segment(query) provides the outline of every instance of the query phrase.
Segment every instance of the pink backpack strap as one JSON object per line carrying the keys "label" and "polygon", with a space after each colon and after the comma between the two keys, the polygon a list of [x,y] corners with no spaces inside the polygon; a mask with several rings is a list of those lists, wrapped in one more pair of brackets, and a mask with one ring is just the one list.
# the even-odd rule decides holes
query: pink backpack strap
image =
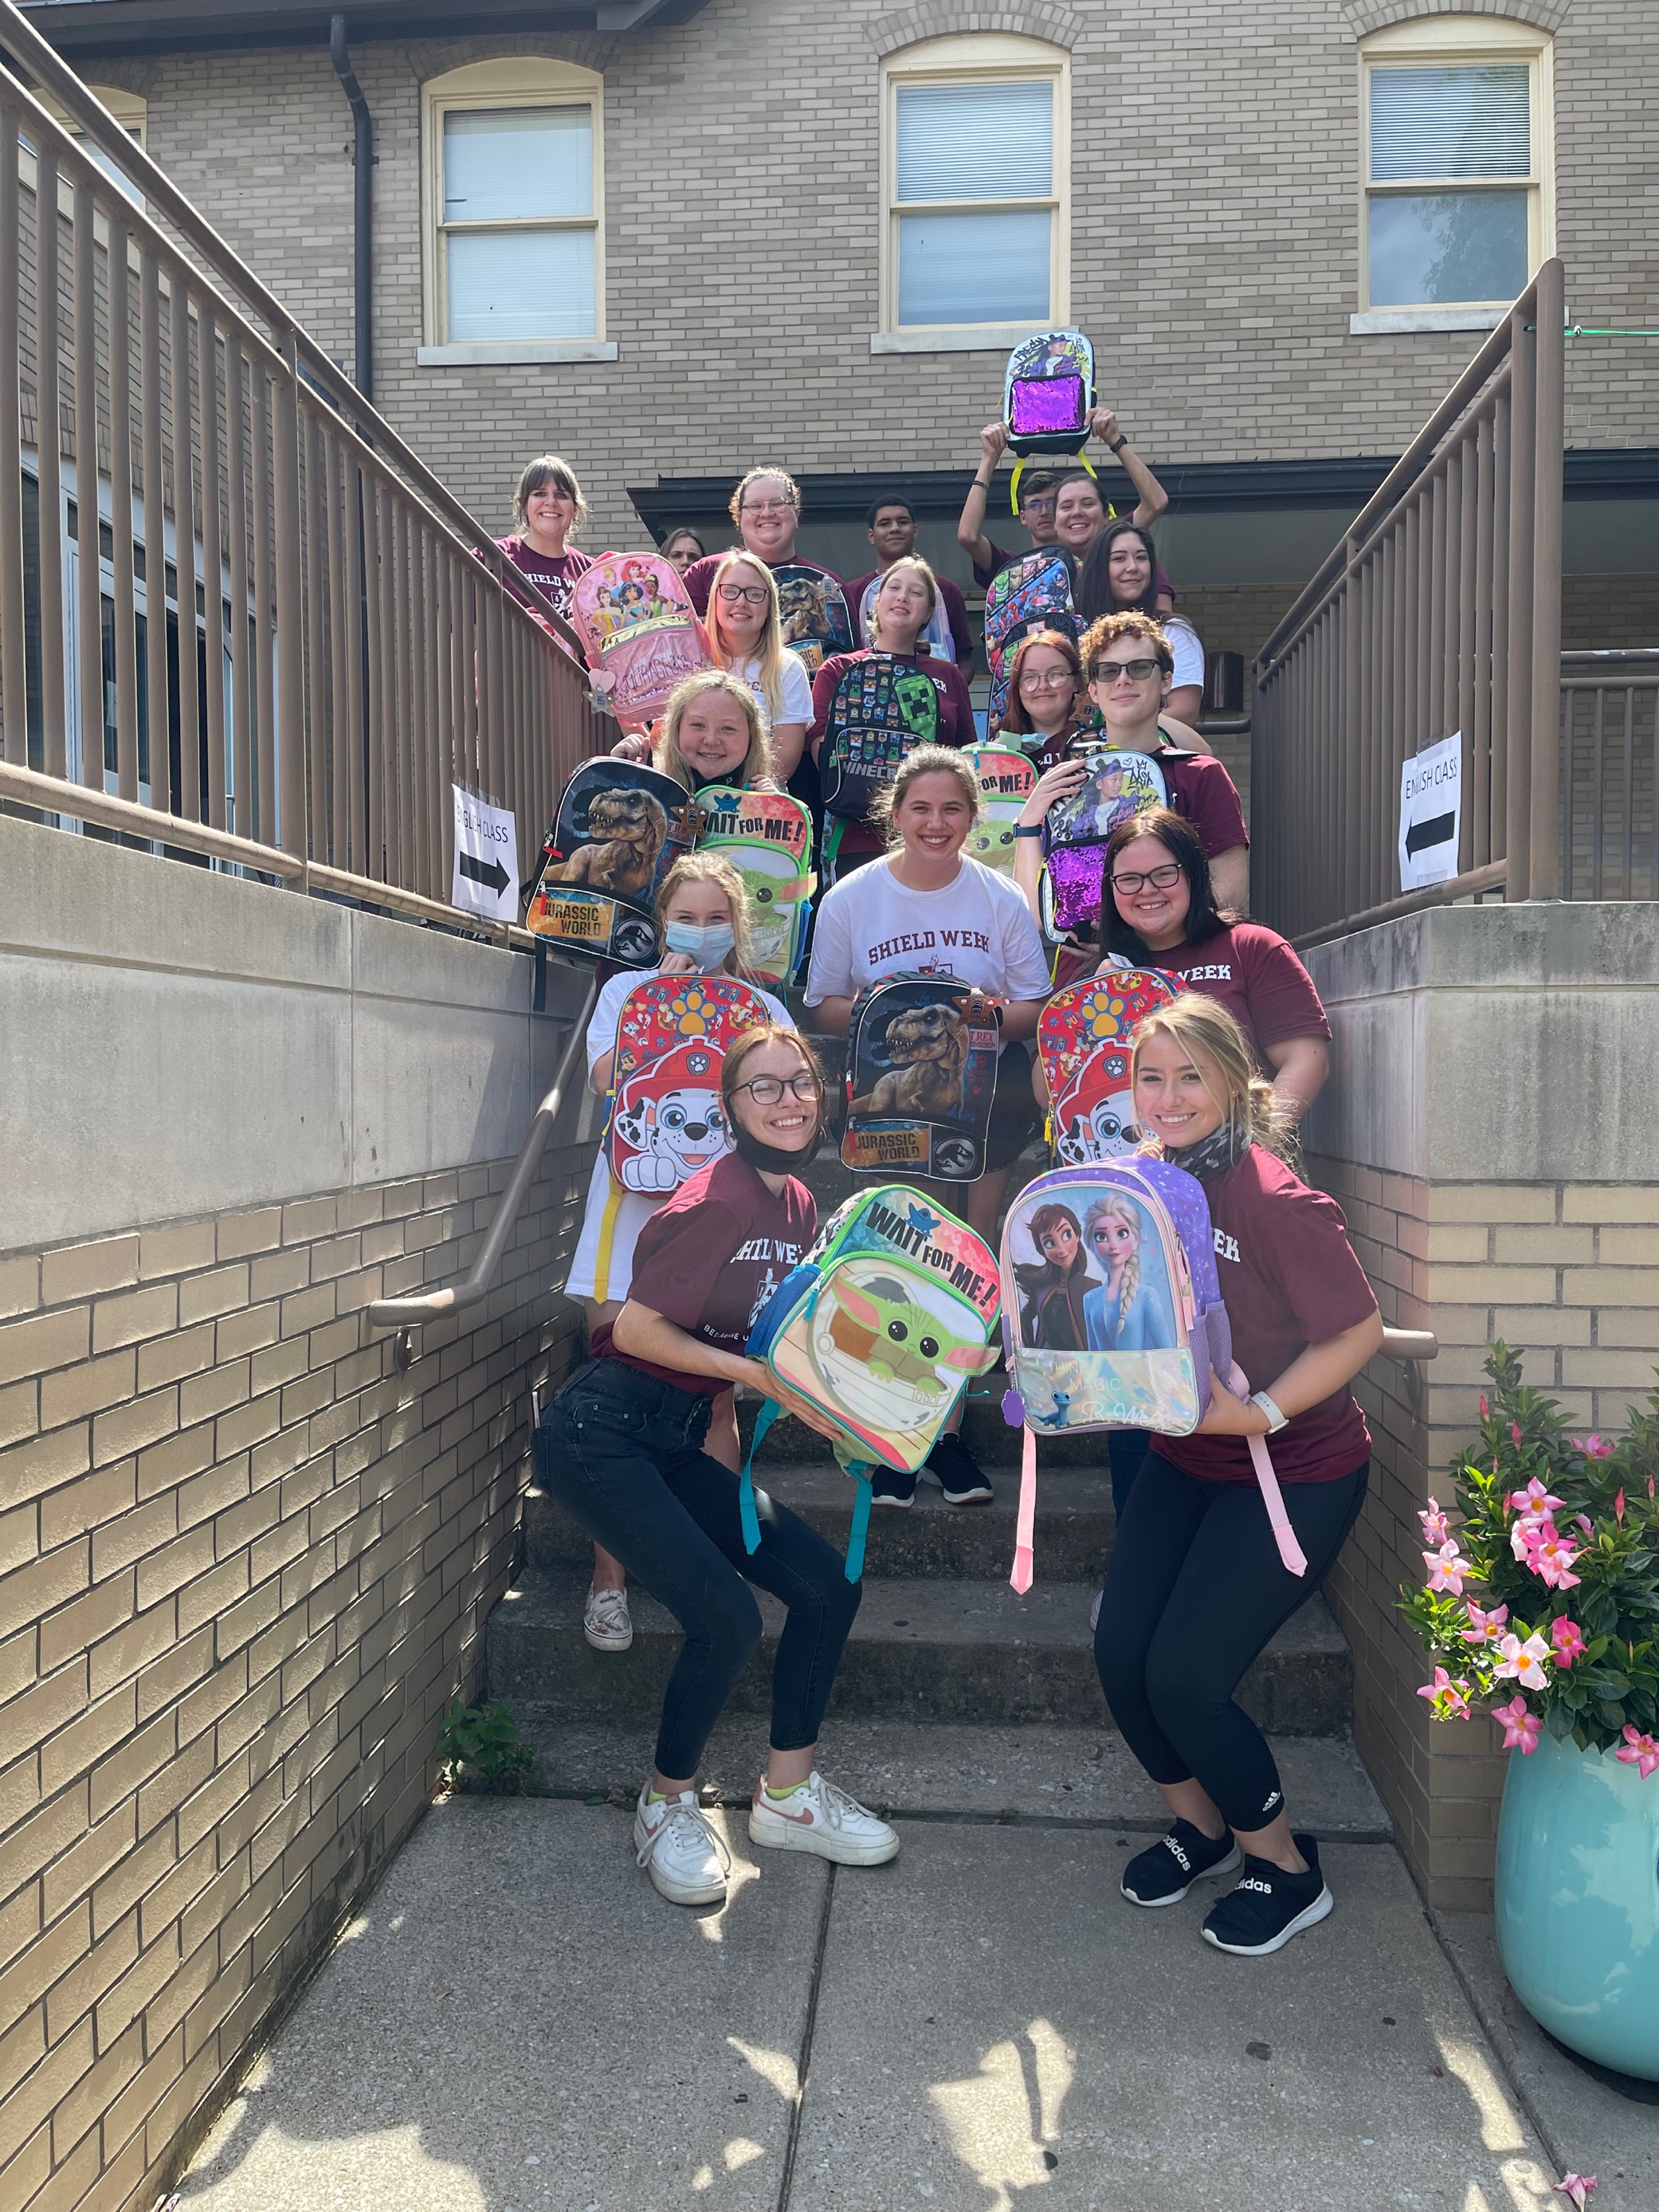
{"label": "pink backpack strap", "polygon": [[1031,1428],[1025,1426],[1023,1436],[1022,1462],[1014,1562],[1010,1578],[1012,1588],[1022,1596],[1029,1592],[1034,1578],[1033,1542],[1036,1480],[1036,1439]]}
{"label": "pink backpack strap", "polygon": [[[1282,1495],[1264,1437],[1254,1435],[1247,1438],[1253,1468],[1273,1533],[1279,1556],[1287,1571],[1299,1577],[1306,1576],[1308,1562],[1288,1518]],[[1234,1362],[1226,1377],[1226,1388],[1237,1398],[1248,1400],[1250,1386],[1242,1369]]]}

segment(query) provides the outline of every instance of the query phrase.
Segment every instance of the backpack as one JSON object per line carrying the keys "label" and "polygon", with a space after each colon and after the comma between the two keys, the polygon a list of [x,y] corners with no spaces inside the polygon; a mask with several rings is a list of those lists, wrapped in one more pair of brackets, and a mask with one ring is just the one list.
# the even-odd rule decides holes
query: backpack
{"label": "backpack", "polygon": [[[755,1319],[746,1348],[788,1388],[832,1419],[841,1432],[833,1445],[838,1462],[859,1480],[845,1571],[849,1581],[860,1579],[870,1506],[869,1473],[877,1463],[905,1472],[918,1471],[945,1428],[970,1378],[995,1364],[1000,1354],[993,1339],[1000,1295],[995,1257],[969,1227],[904,1184],[889,1184],[856,1194],[841,1205]],[[751,1478],[752,1457],[779,1409],[770,1400],[761,1409],[741,1477],[740,1508],[746,1548],[752,1553],[760,1540]]]}
{"label": "backpack", "polygon": [[[1002,1328],[1011,1385],[1002,1406],[1008,1425],[1025,1427],[1012,1587],[1023,1593],[1031,1583],[1037,1431],[1068,1435],[1123,1425],[1168,1435],[1191,1434],[1210,1404],[1212,1375],[1241,1398],[1249,1387],[1232,1360],[1230,1322],[1220,1293],[1207,1201],[1197,1179],[1168,1162],[1136,1158],[1060,1168],[1033,1179],[1009,1207],[1001,1241]],[[1261,1438],[1252,1437],[1251,1456],[1285,1564],[1294,1574],[1306,1571]],[[1115,1302],[1107,1303],[1108,1267],[1092,1242],[1096,1224],[1103,1240],[1133,1236]]]}
{"label": "backpack", "polygon": [[830,656],[855,652],[860,642],[843,586],[836,574],[814,562],[794,560],[772,568],[779,596],[782,643],[800,656],[811,676]]}
{"label": "backpack", "polygon": [[763,1002],[751,987],[735,978],[720,975],[652,977],[629,989],[620,1009],[604,1150],[613,1179],[625,1189],[664,1197],[732,1148],[720,1087],[725,1051],[740,1033],[770,1019]]}
{"label": "backpack", "polygon": [[972,765],[979,780],[984,803],[980,818],[964,848],[970,856],[1006,876],[1013,876],[1014,826],[1036,780],[1035,768],[1014,742],[994,738],[962,747],[962,757]]}
{"label": "backpack", "polygon": [[763,792],[713,785],[697,793],[704,824],[700,849],[721,852],[732,861],[744,882],[750,930],[750,973],[763,982],[784,983],[794,971],[804,945],[817,878],[811,867],[813,836],[810,810],[786,792]]}
{"label": "backpack", "polygon": [[1162,769],[1152,756],[1103,746],[1083,756],[1086,779],[1075,795],[1052,806],[1043,823],[1043,871],[1040,884],[1040,905],[1043,930],[1051,943],[1060,943],[1075,928],[1093,927],[1099,921],[1103,899],[1103,847],[1115,826],[1132,814],[1167,802],[1167,787]]}
{"label": "backpack", "polygon": [[939,720],[939,692],[924,668],[873,652],[859,653],[842,672],[828,712],[819,763],[823,807],[829,815],[857,821],[866,820],[878,792],[893,781],[902,761],[915,746],[935,740]]}
{"label": "backpack", "polygon": [[703,631],[674,564],[657,554],[611,554],[603,555],[584,571],[572,589],[570,613],[593,676],[592,690],[596,704],[612,714],[625,729],[637,730],[660,714],[681,681],[714,665]]}
{"label": "backpack", "polygon": [[845,1166],[866,1171],[909,1170],[924,1178],[968,1182],[982,1175],[998,1059],[998,1033],[994,1026],[970,1027],[964,1011],[970,988],[950,976],[902,978],[882,981],[860,995],[853,1010],[845,1075],[848,1116],[840,1153]]}
{"label": "backpack", "polygon": [[526,927],[565,952],[611,960],[624,967],[652,967],[659,957],[659,927],[653,904],[657,890],[673,862],[694,847],[702,821],[696,803],[679,782],[649,766],[602,755],[582,763],[569,777],[526,894]]}
{"label": "backpack", "polygon": [[1168,1003],[1188,987],[1183,979],[1154,970],[1124,968],[1062,988],[1049,1000],[1039,1018],[1036,1045],[1050,1098],[1049,1140],[1057,1165],[1071,1166],[1120,1157],[1133,1151],[1139,1139],[1129,1085],[1130,1044],[1135,1024],[1152,1007]]}
{"label": "backpack", "polygon": [[1072,556],[1058,546],[1041,549],[1009,563],[993,578],[985,601],[984,631],[990,682],[987,727],[995,727],[1007,709],[1012,659],[1023,637],[1035,630],[1051,628],[1076,641],[1082,627],[1075,610],[1077,568]]}
{"label": "backpack", "polygon": [[1018,514],[1018,491],[1025,459],[1034,453],[1064,453],[1089,468],[1085,454],[1090,414],[1096,401],[1093,348],[1085,333],[1065,327],[1042,332],[1018,343],[1010,354],[1005,377],[1005,421],[1009,433],[1008,448],[1017,458],[1011,485],[1011,510]]}

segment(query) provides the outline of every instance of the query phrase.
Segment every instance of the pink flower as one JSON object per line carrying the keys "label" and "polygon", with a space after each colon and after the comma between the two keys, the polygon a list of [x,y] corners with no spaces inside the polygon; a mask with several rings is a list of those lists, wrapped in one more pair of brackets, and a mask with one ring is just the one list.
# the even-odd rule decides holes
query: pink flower
{"label": "pink flower", "polygon": [[1540,1517],[1552,1512],[1565,1501],[1549,1492],[1542,1481],[1534,1476],[1524,1489],[1510,1494],[1504,1501],[1509,1506],[1534,1517]]}
{"label": "pink flower", "polygon": [[1486,1419],[1489,1414],[1489,1406],[1486,1395],[1483,1395],[1480,1397],[1479,1403],[1480,1414],[1482,1419]]}
{"label": "pink flower", "polygon": [[1550,1587],[1565,1589],[1577,1586],[1581,1579],[1569,1571],[1577,1552],[1547,1523],[1528,1540],[1526,1565]]}
{"label": "pink flower", "polygon": [[1659,1741],[1652,1735],[1638,1731],[1632,1724],[1626,1724],[1623,1731],[1626,1742],[1615,1753],[1620,1762],[1636,1765],[1640,1778],[1647,1778],[1659,1765]]}
{"label": "pink flower", "polygon": [[1419,1510],[1418,1515],[1426,1543],[1438,1547],[1447,1542],[1449,1534],[1447,1513],[1439,1507],[1437,1500],[1431,1495],[1426,1511]]}
{"label": "pink flower", "polygon": [[1595,2175],[1582,2176],[1570,2172],[1555,2186],[1555,2191],[1565,2195],[1579,2212],[1584,2212],[1587,2198],[1597,2185]]}
{"label": "pink flower", "polygon": [[1511,1440],[1515,1446],[1519,1447],[1522,1442],[1522,1434],[1518,1423],[1511,1421],[1510,1431]]}
{"label": "pink flower", "polygon": [[1438,1552],[1425,1551],[1422,1555],[1429,1572],[1429,1589],[1432,1591],[1449,1591],[1460,1596],[1462,1593],[1462,1578],[1474,1573],[1471,1563],[1460,1556],[1455,1541],[1448,1540],[1440,1547]]}
{"label": "pink flower", "polygon": [[1523,1644],[1516,1634],[1504,1634],[1498,1646],[1502,1657],[1494,1668],[1495,1676],[1516,1679],[1525,1688],[1541,1689],[1547,1686],[1547,1677],[1544,1670],[1550,1656],[1542,1635],[1534,1634]]}
{"label": "pink flower", "polygon": [[1471,1626],[1462,1632],[1462,1639],[1474,1644],[1494,1644],[1500,1641],[1508,1616],[1508,1607],[1502,1605],[1486,1613],[1471,1601],[1467,1601],[1467,1609]]}
{"label": "pink flower", "polygon": [[1469,1718],[1468,1681],[1461,1680],[1454,1682],[1444,1668],[1436,1667],[1433,1682],[1419,1689],[1418,1695],[1431,1703],[1436,1717],[1443,1720]]}
{"label": "pink flower", "polygon": [[1583,1656],[1587,1647],[1582,1631],[1575,1622],[1562,1616],[1552,1622],[1551,1633],[1556,1664],[1565,1668],[1571,1667],[1577,1658]]}
{"label": "pink flower", "polygon": [[1592,1522],[1586,1516],[1581,1514],[1575,1516],[1576,1523],[1579,1528],[1587,1541],[1594,1540],[1594,1529]]}
{"label": "pink flower", "polygon": [[1504,1749],[1518,1748],[1526,1755],[1535,1749],[1541,1733],[1541,1723],[1517,1693],[1508,1705],[1492,1707],[1492,1716],[1504,1728]]}
{"label": "pink flower", "polygon": [[1615,1520],[1621,1525],[1625,1515],[1626,1500],[1625,1492],[1622,1487],[1616,1493],[1614,1504]]}
{"label": "pink flower", "polygon": [[1575,1448],[1591,1458],[1601,1459],[1611,1456],[1614,1449],[1613,1445],[1596,1432],[1584,1437],[1573,1437],[1569,1440]]}

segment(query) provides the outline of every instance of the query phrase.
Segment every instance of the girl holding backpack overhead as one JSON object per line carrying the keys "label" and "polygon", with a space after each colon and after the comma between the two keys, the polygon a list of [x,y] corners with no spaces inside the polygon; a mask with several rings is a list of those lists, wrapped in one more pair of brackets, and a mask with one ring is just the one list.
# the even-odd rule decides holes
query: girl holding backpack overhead
{"label": "girl holding backpack overhead", "polygon": [[[1277,1631],[1320,1585],[1358,1516],[1366,1489],[1370,1437],[1348,1384],[1382,1344],[1382,1321],[1335,1201],[1303,1184],[1285,1162],[1289,1134],[1270,1088],[1255,1072],[1244,1033],[1221,1003],[1194,990],[1142,1017],[1132,1047],[1134,1109],[1152,1150],[1196,1176],[1205,1189],[1234,1355],[1255,1395],[1236,1398],[1214,1381],[1210,1412],[1190,1436],[1157,1436],[1121,1518],[1099,1613],[1094,1654],[1112,1717],[1175,1817],[1164,1838],[1128,1862],[1121,1887],[1130,1902],[1151,1907],[1177,1904],[1195,1880],[1244,1869],[1239,1884],[1209,1911],[1202,1934],[1216,1948],[1246,1956],[1275,1952],[1333,1909],[1313,1837],[1290,1829],[1279,1777],[1262,1733],[1233,1700],[1237,1682]],[[1294,1575],[1284,1562],[1250,1455],[1250,1437],[1264,1437],[1307,1571]]]}

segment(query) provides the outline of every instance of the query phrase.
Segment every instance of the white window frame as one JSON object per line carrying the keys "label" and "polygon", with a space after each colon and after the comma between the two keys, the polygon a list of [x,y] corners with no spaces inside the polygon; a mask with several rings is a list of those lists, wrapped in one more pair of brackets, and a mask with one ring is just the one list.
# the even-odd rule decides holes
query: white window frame
{"label": "white window frame", "polygon": [[[880,185],[882,212],[880,269],[881,329],[871,336],[872,353],[1007,350],[1029,334],[1069,323],[1071,190],[1071,64],[1069,53],[1042,40],[1013,34],[986,33],[943,37],[911,46],[884,59],[881,68]],[[915,210],[896,202],[898,90],[920,85],[1011,82],[1046,81],[1054,86],[1053,147],[1054,190],[1047,199],[995,200],[927,204],[935,212],[973,212],[1000,208],[1051,210],[1050,313],[1044,323],[901,325],[898,319],[900,216]]]}
{"label": "white window frame", "polygon": [[[1494,328],[1513,304],[1508,300],[1371,308],[1370,296],[1370,210],[1373,198],[1434,191],[1525,190],[1527,196],[1527,281],[1554,251],[1554,143],[1553,41],[1548,33],[1518,21],[1464,15],[1420,19],[1378,31],[1362,40],[1359,48],[1360,157],[1358,197],[1359,312],[1349,319],[1352,333],[1481,330]],[[1524,64],[1529,70],[1530,172],[1528,178],[1400,179],[1374,185],[1370,177],[1370,86],[1373,71],[1391,67],[1505,64]]]}
{"label": "white window frame", "polygon": [[[89,82],[85,88],[106,107],[120,128],[142,148],[147,149],[148,107],[144,97],[118,88]],[[107,156],[86,137],[76,120],[50,94],[37,88],[36,95],[50,114],[75,141],[81,150],[108,176]],[[20,153],[20,177],[23,188],[33,192],[36,180],[33,152],[28,149],[27,125],[23,127],[24,145]],[[73,179],[60,174],[59,203],[63,214],[73,216]],[[146,206],[143,195],[131,180],[120,184],[112,177],[109,181],[142,210]]]}
{"label": "white window frame", "polygon": [[[604,79],[592,70],[550,58],[515,55],[466,65],[427,81],[422,87],[422,341],[416,357],[421,367],[617,360],[618,347],[605,339],[605,308],[604,161]],[[443,215],[444,118],[450,111],[586,105],[592,111],[592,214],[586,217],[526,219],[522,228],[588,229],[594,240],[595,333],[586,338],[450,343],[447,337],[446,238],[450,228]]]}

